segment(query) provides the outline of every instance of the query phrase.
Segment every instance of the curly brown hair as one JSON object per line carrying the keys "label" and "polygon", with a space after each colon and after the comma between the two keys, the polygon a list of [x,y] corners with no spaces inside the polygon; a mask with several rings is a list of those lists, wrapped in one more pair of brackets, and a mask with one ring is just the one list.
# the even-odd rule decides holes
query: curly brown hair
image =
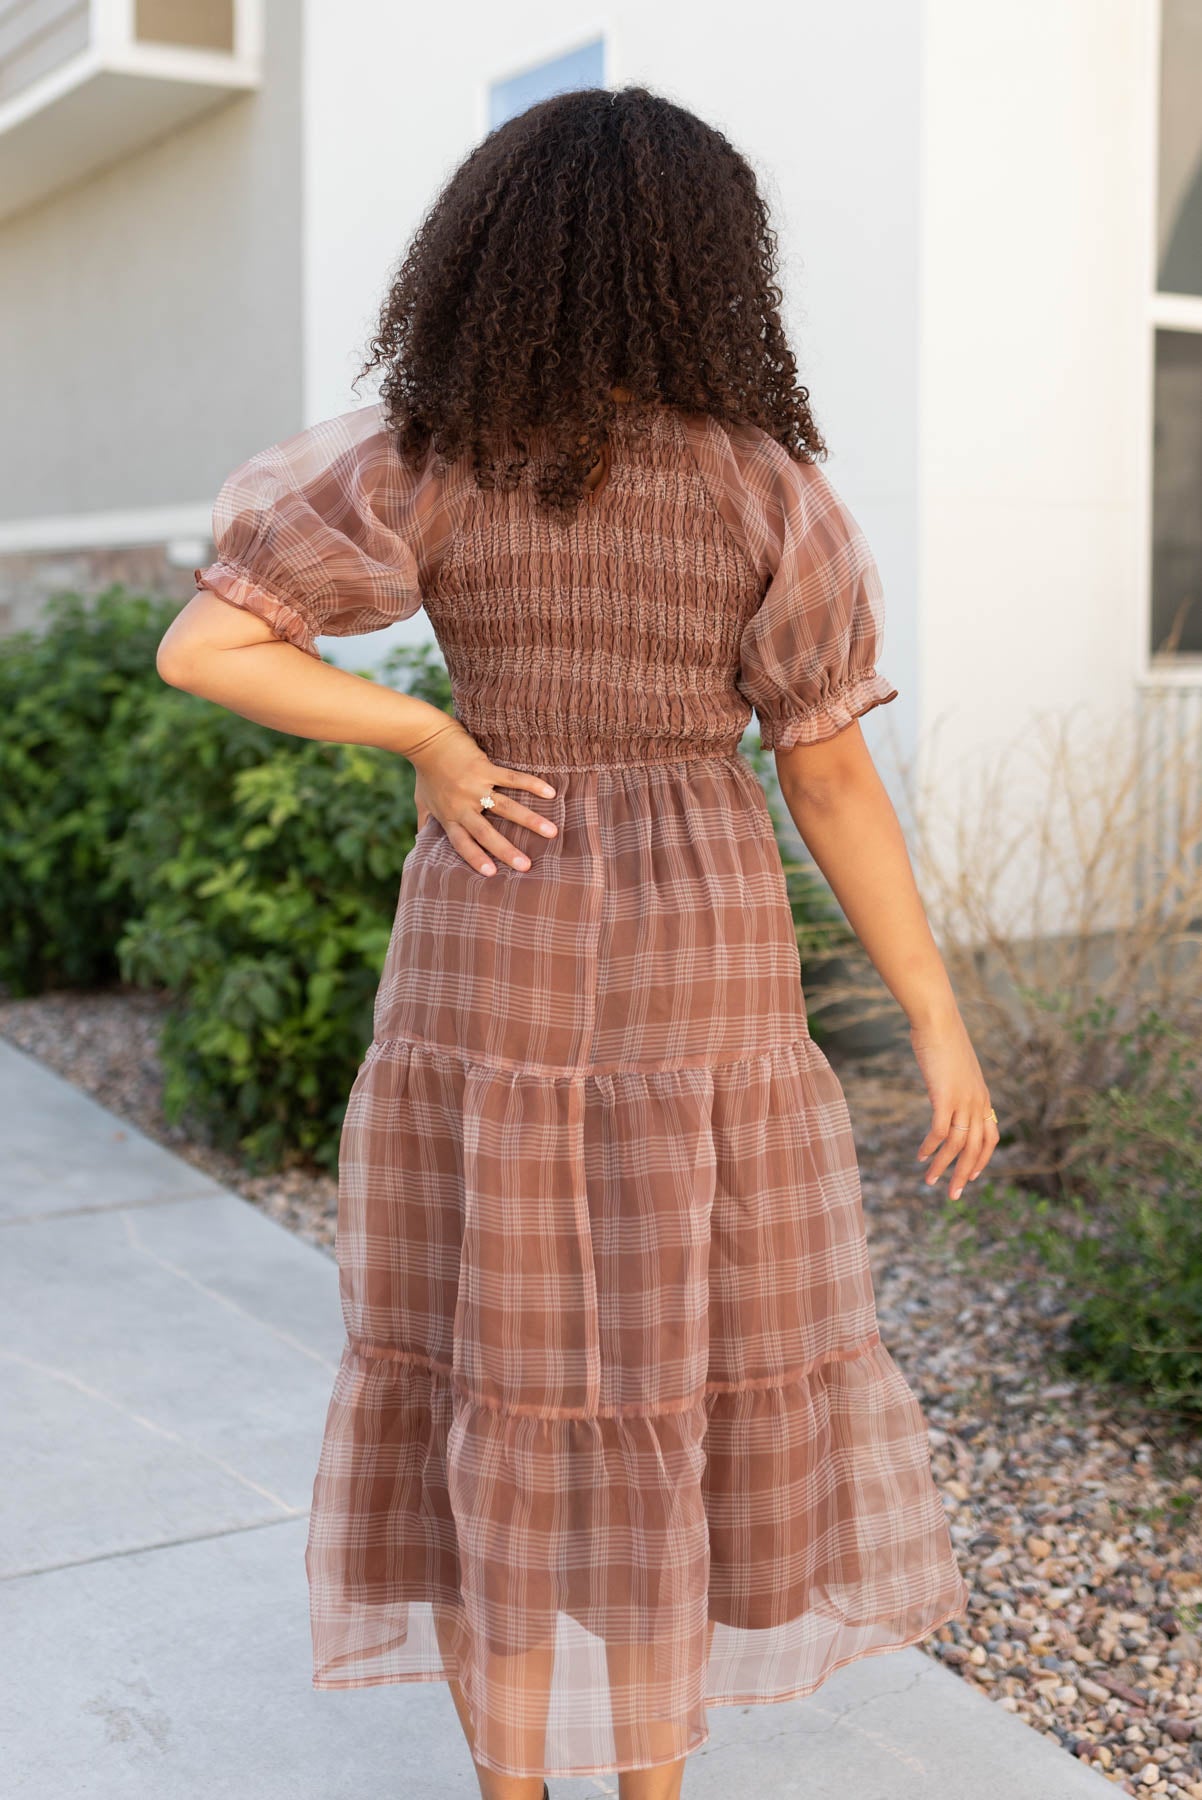
{"label": "curly brown hair", "polygon": [[[645,408],[666,405],[764,429],[801,462],[827,456],[780,319],[776,237],[751,166],[719,130],[643,85],[572,90],[547,98],[489,132],[451,175],[424,218],[391,281],[358,380],[381,369],[380,398],[400,452],[419,466],[431,446],[446,461],[470,451],[479,488],[512,488],[531,462],[540,503],[567,512],[580,501],[618,405],[637,424]],[[625,402],[612,397],[615,384],[629,391]],[[539,454],[531,458],[531,435],[539,434]]]}

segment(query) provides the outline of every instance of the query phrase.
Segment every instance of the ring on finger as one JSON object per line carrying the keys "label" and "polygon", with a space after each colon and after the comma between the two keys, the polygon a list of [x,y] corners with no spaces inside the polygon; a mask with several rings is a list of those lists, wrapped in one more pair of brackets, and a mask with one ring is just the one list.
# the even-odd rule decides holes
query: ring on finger
{"label": "ring on finger", "polygon": [[490,790],[483,795],[480,802],[480,810],[483,812],[495,808],[496,803],[490,788]]}

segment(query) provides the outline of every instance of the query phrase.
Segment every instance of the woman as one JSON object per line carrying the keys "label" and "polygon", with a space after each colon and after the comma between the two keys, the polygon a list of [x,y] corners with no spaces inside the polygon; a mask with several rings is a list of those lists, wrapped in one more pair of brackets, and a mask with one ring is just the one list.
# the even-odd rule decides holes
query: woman
{"label": "woman", "polygon": [[[557,95],[490,133],[446,184],[395,275],[363,373],[381,370],[380,400],[254,455],[225,482],[214,512],[216,558],[161,644],[163,679],[288,733],[392,749],[415,765],[419,836],[403,867],[393,935],[343,1128],[337,1245],[347,1342],[325,1425],[307,1552],[316,1687],[448,1679],[486,1800],[540,1800],[544,1776],[619,1771],[622,1800],[673,1800],[711,1704],[775,1701],[811,1691],[842,1663],[917,1641],[968,1604],[930,1469],[925,1419],[877,1331],[852,1133],[840,1084],[809,1034],[782,868],[763,791],[737,746],[754,710],[797,826],[909,1023],[933,1118],[918,1154],[960,1194],[998,1141],[988,1094],[917,895],[899,825],[867,752],[857,717],[897,693],[875,666],[883,632],[880,578],[859,527],[818,466],[824,448],[776,311],[775,240],[748,164],[715,129],[641,86]],[[456,717],[320,661],[315,637],[374,630],[426,607],[451,675]]]}

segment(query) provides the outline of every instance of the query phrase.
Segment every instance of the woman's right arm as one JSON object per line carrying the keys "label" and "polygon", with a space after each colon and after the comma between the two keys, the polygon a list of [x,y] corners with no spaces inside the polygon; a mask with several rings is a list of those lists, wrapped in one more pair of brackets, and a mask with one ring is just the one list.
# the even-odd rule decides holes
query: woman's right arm
{"label": "woman's right arm", "polygon": [[922,903],[899,819],[875,765],[857,719],[819,741],[776,751],[776,765],[781,791],[797,829],[883,982],[908,1016],[911,1044],[928,1092],[932,1110],[931,1126],[918,1149],[919,1161],[934,1155],[925,1179],[930,1186],[954,1163],[949,1180],[952,1199],[983,1172],[1000,1139],[992,1118],[989,1092]]}
{"label": "woman's right arm", "polygon": [[[163,681],[276,730],[311,739],[374,746],[406,756],[418,770],[419,806],[438,818],[455,849],[480,873],[495,873],[492,856],[520,870],[527,862],[519,848],[493,826],[478,804],[484,791],[496,785],[552,796],[555,790],[534,773],[495,766],[461,724],[430,703],[321,661],[276,635],[263,618],[206,590],[198,591],[173,620],[159,646],[155,666]],[[493,815],[552,836],[556,826],[509,795],[497,794]]]}

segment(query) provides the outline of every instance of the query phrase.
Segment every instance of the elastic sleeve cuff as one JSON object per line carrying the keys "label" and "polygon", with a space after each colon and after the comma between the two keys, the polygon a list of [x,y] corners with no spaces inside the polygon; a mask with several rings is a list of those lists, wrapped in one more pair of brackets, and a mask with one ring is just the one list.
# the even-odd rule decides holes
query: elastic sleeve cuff
{"label": "elastic sleeve cuff", "polygon": [[767,749],[786,749],[801,744],[820,742],[835,735],[859,716],[896,698],[899,692],[886,678],[874,670],[869,670],[831,689],[818,704],[801,711],[788,711],[766,718],[758,717],[762,746]]}
{"label": "elastic sleeve cuff", "polygon": [[292,644],[318,661],[322,661],[310,624],[294,606],[263,589],[246,570],[231,562],[219,559],[203,569],[198,568],[193,572],[197,589],[208,589],[227,602],[257,615],[266,622],[277,637]]}

